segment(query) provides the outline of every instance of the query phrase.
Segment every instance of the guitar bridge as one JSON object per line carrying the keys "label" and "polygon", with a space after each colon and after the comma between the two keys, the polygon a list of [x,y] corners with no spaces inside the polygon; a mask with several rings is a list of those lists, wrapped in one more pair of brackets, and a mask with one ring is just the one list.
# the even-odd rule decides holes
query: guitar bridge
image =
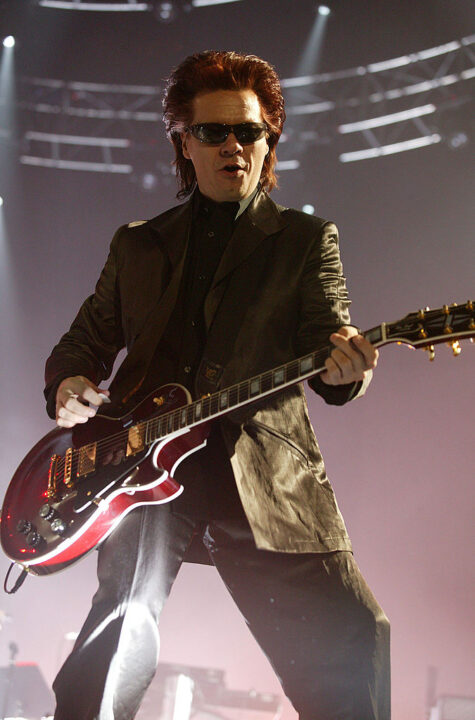
{"label": "guitar bridge", "polygon": [[51,457],[48,475],[48,479],[47,498],[55,498],[57,495],[57,479],[58,463],[60,459],[59,455],[56,454]]}

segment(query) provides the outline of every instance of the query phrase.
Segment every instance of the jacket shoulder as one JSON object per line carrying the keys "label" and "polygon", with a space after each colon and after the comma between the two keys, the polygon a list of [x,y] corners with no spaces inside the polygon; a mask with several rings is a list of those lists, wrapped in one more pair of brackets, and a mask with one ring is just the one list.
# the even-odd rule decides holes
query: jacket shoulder
{"label": "jacket shoulder", "polygon": [[176,215],[182,212],[187,203],[182,203],[168,209],[154,217],[147,220],[133,220],[119,227],[115,234],[118,235],[128,234],[124,231],[130,230],[135,231],[131,234],[140,234],[144,231],[148,231],[150,229],[158,229],[163,224],[165,224]]}
{"label": "jacket shoulder", "polygon": [[329,221],[320,217],[300,211],[294,208],[288,208],[277,205],[278,209],[286,220],[293,224],[297,224],[309,231],[319,231],[330,222]]}

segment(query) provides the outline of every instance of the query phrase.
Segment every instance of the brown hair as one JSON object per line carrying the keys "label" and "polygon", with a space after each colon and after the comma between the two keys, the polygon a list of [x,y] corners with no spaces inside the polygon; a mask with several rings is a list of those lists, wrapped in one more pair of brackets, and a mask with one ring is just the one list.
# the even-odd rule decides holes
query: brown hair
{"label": "brown hair", "polygon": [[274,67],[255,55],[246,55],[229,51],[207,51],[187,57],[172,73],[168,79],[163,100],[164,118],[168,139],[174,144],[176,172],[180,188],[177,197],[182,199],[191,193],[196,180],[195,172],[192,162],[184,157],[183,153],[180,133],[191,123],[193,114],[193,100],[198,94],[220,90],[235,90],[250,89],[254,91],[259,99],[264,120],[269,128],[267,140],[269,151],[265,158],[260,179],[262,186],[270,191],[278,184],[275,173],[276,155],[276,146],[280,137],[285,119],[284,102],[278,77]]}

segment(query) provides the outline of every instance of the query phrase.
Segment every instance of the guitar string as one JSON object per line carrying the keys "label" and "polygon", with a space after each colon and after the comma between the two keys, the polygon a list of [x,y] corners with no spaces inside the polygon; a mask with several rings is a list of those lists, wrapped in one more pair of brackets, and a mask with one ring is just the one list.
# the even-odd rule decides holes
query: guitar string
{"label": "guitar string", "polygon": [[[159,416],[153,417],[132,426],[145,437],[145,447],[161,438],[181,429],[212,419],[221,412],[226,412],[258,400],[263,394],[273,390],[277,391],[305,379],[304,374],[309,379],[325,369],[316,366],[320,358],[328,357],[334,346],[327,346],[322,349],[301,357],[217,392],[207,397],[179,407]],[[421,318],[419,313],[412,313],[393,323],[386,323],[386,339],[401,328],[401,339],[411,343],[407,337],[409,333],[428,329],[432,319],[440,317],[441,309],[425,311],[425,317]],[[461,337],[472,335],[470,323],[466,329],[455,331],[455,326],[470,319],[474,323],[473,305],[469,301],[467,304],[450,306],[450,314],[443,308],[445,317],[444,333],[448,322],[451,332],[442,339],[449,340],[454,336]],[[95,447],[94,465],[121,442],[129,438],[130,427],[100,441],[93,442],[72,451],[68,459],[71,471],[81,452],[89,446]],[[301,371],[300,363],[312,357],[312,371],[310,375]],[[66,468],[66,456],[60,458],[55,468],[55,478]],[[284,370],[284,380],[276,386],[273,383],[279,370]],[[251,394],[251,384],[258,381],[259,390],[255,398]],[[383,328],[380,324],[362,334],[369,336],[375,331]],[[431,334],[432,342],[437,339],[440,330]],[[297,375],[289,379],[289,370],[297,370]],[[226,406],[222,406],[220,400],[226,392]],[[263,384],[270,381],[270,386],[262,390]],[[201,409],[198,417],[195,411],[201,403]],[[241,388],[244,393],[244,399],[240,399]],[[230,399],[233,394],[237,395],[230,404]],[[470,315],[462,317],[467,309]],[[186,421],[182,424],[183,413]],[[406,329],[412,322],[412,328]],[[415,328],[414,320],[418,321]]]}
{"label": "guitar string", "polygon": [[[284,389],[290,383],[298,382],[299,377],[308,373],[300,373],[300,365],[302,361],[312,358],[312,372],[316,374],[325,368],[316,368],[316,364],[320,359],[327,358],[332,348],[328,346],[322,349],[296,359],[249,379],[223,389],[209,396],[179,407],[166,413],[135,424],[131,427],[144,430],[144,435],[149,434],[150,426],[157,425],[158,434],[149,444],[176,431],[212,418],[220,412],[235,409],[242,405],[258,399],[266,391]],[[73,450],[68,464],[72,466],[75,460],[79,460],[79,456],[87,447],[95,445],[95,458],[102,457],[121,443],[128,440],[130,428],[95,442],[87,443],[80,448]],[[224,393],[228,393],[228,401],[233,394],[237,394],[236,405],[220,406],[220,398]],[[275,374],[284,369],[284,380],[276,386],[272,384]],[[254,398],[250,393],[251,383],[259,382],[259,392]],[[66,457],[60,459],[57,466],[56,475],[64,470],[66,463]],[[180,420],[183,411],[191,415],[191,422],[187,417],[185,425],[181,425]],[[201,404],[200,416],[196,418],[195,409]],[[262,389],[266,382],[271,382],[270,388]],[[244,399],[240,399],[240,389],[245,394]],[[289,379],[289,372],[298,373]],[[205,412],[210,411],[207,415],[202,412],[206,406]],[[165,430],[162,435],[160,426]],[[212,408],[213,401],[217,408]]]}
{"label": "guitar string", "polygon": [[[282,389],[299,381],[299,376],[308,375],[299,369],[302,361],[312,358],[312,371],[314,375],[324,370],[324,367],[315,367],[320,358],[328,357],[334,346],[327,346],[322,349],[296,359],[258,375],[188,404],[176,408],[166,413],[135,424],[131,427],[143,433],[149,445],[159,439],[179,430],[204,421],[224,412],[258,400],[265,392]],[[102,440],[87,444],[81,448],[73,450],[68,461],[72,467],[79,454],[90,445],[95,447],[95,462],[116,447],[122,442],[129,438],[130,427]],[[411,317],[420,321],[417,313],[411,313],[404,318],[394,323],[386,323],[386,332],[387,336],[402,325],[410,323]],[[284,370],[284,381],[277,386],[273,385],[274,377],[280,370]],[[59,459],[55,473],[57,476],[66,466],[66,457]],[[460,314],[467,308],[460,305],[456,308],[451,307],[452,326],[455,313]],[[250,393],[252,382],[259,382],[259,392],[254,398]],[[440,310],[426,311],[425,323],[429,322],[432,316],[440,314]],[[227,405],[223,407],[220,403],[223,393],[227,393]],[[235,405],[228,402],[233,393],[237,393]],[[382,326],[375,326],[363,334],[368,335]],[[289,379],[289,370],[297,370],[297,375]],[[271,386],[262,390],[263,382],[270,382]],[[201,404],[200,414],[196,416],[195,409]],[[185,411],[185,422],[182,426],[181,417]],[[244,399],[240,399],[240,389],[244,392]],[[205,407],[208,414],[203,413]],[[148,440],[153,432],[152,439]]]}

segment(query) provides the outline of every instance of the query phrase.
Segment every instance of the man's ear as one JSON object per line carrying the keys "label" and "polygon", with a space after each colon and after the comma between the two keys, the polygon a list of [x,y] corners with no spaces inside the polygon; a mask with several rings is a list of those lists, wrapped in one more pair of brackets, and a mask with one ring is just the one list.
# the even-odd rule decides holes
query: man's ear
{"label": "man's ear", "polygon": [[188,151],[187,147],[187,143],[188,133],[184,132],[183,132],[181,133],[180,134],[183,154],[185,158],[191,160],[191,157]]}

